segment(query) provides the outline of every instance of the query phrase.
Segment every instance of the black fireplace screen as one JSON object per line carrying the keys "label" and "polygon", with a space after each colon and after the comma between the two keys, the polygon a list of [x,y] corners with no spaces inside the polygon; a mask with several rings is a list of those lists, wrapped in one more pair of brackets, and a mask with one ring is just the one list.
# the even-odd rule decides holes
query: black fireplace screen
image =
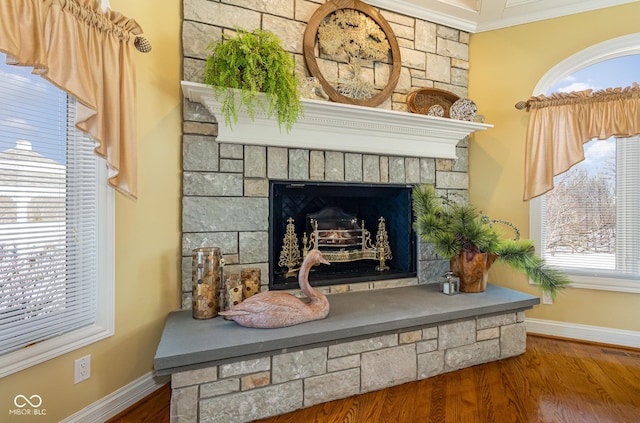
{"label": "black fireplace screen", "polygon": [[270,181],[269,263],[270,289],[290,289],[298,286],[296,270],[308,249],[315,247],[320,249],[331,263],[331,266],[318,266],[312,269],[309,278],[312,285],[319,286],[403,278],[416,276],[416,237],[412,227],[411,186],[404,185],[316,182]]}

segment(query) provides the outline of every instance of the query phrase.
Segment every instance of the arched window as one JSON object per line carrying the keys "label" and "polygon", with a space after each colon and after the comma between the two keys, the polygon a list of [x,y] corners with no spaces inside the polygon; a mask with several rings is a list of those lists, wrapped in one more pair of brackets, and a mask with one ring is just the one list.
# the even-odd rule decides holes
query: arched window
{"label": "arched window", "polygon": [[[531,237],[536,243],[537,250],[548,263],[560,267],[572,276],[575,287],[633,292],[640,292],[640,185],[640,136],[626,138],[611,138],[607,140],[593,140],[584,144],[585,160],[554,178],[555,188],[546,194],[532,200],[530,204]],[[534,95],[563,91],[579,91],[591,88],[595,90],[629,86],[634,82],[639,82],[638,69],[640,65],[640,34],[632,34],[592,46],[561,62],[544,75],[534,90]]]}

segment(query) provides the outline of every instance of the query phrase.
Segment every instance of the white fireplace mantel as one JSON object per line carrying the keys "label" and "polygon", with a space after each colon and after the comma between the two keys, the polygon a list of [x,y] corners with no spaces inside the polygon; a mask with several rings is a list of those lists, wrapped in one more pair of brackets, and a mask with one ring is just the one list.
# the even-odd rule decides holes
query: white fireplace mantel
{"label": "white fireplace mantel", "polygon": [[[456,144],[473,132],[490,128],[494,125],[360,106],[308,99],[302,99],[304,114],[294,125],[288,134],[284,128],[280,129],[275,119],[266,117],[266,113],[256,112],[253,122],[243,109],[238,111],[238,121],[231,129],[219,118],[217,142],[309,149],[405,156],[456,159]],[[185,81],[181,82],[184,97],[190,101],[201,103],[216,117],[221,117],[221,103],[216,100],[210,86],[204,84]]]}

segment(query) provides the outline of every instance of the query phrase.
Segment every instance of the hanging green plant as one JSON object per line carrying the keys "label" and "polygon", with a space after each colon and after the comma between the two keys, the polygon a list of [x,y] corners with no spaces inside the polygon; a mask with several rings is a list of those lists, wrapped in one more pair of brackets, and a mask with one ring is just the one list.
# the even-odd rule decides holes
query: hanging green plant
{"label": "hanging green plant", "polygon": [[[212,86],[215,97],[222,105],[225,123],[230,127],[238,121],[238,107],[244,106],[252,121],[257,110],[265,111],[269,117],[275,115],[280,127],[285,126],[288,133],[302,112],[299,88],[299,79],[295,71],[295,63],[292,56],[282,48],[281,41],[274,33],[258,29],[251,32],[236,27],[236,34],[231,37],[223,36],[221,41],[211,43],[208,48],[211,52],[207,59],[203,82]],[[259,95],[260,92],[265,93],[264,97]]]}

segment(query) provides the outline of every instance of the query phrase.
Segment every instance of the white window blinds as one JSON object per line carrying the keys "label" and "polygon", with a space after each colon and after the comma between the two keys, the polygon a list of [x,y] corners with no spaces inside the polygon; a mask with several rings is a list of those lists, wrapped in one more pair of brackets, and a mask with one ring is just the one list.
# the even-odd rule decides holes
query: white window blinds
{"label": "white window blinds", "polygon": [[94,142],[73,128],[75,104],[61,91],[40,77],[31,75],[31,69],[5,65],[4,55],[0,55],[0,206],[0,354],[11,352],[95,323],[97,306],[97,177],[97,160],[93,150]]}
{"label": "white window blinds", "polygon": [[543,196],[542,202],[541,231],[542,256],[550,264],[558,266],[571,273],[589,276],[604,276],[640,280],[640,192],[640,135],[636,137],[591,141],[585,145],[585,160],[555,179],[556,188]]}
{"label": "white window blinds", "polygon": [[640,279],[640,158],[640,136],[626,138],[619,138],[616,143],[617,155],[616,200],[616,213],[617,217],[616,228],[616,270],[621,272],[626,276]]}

